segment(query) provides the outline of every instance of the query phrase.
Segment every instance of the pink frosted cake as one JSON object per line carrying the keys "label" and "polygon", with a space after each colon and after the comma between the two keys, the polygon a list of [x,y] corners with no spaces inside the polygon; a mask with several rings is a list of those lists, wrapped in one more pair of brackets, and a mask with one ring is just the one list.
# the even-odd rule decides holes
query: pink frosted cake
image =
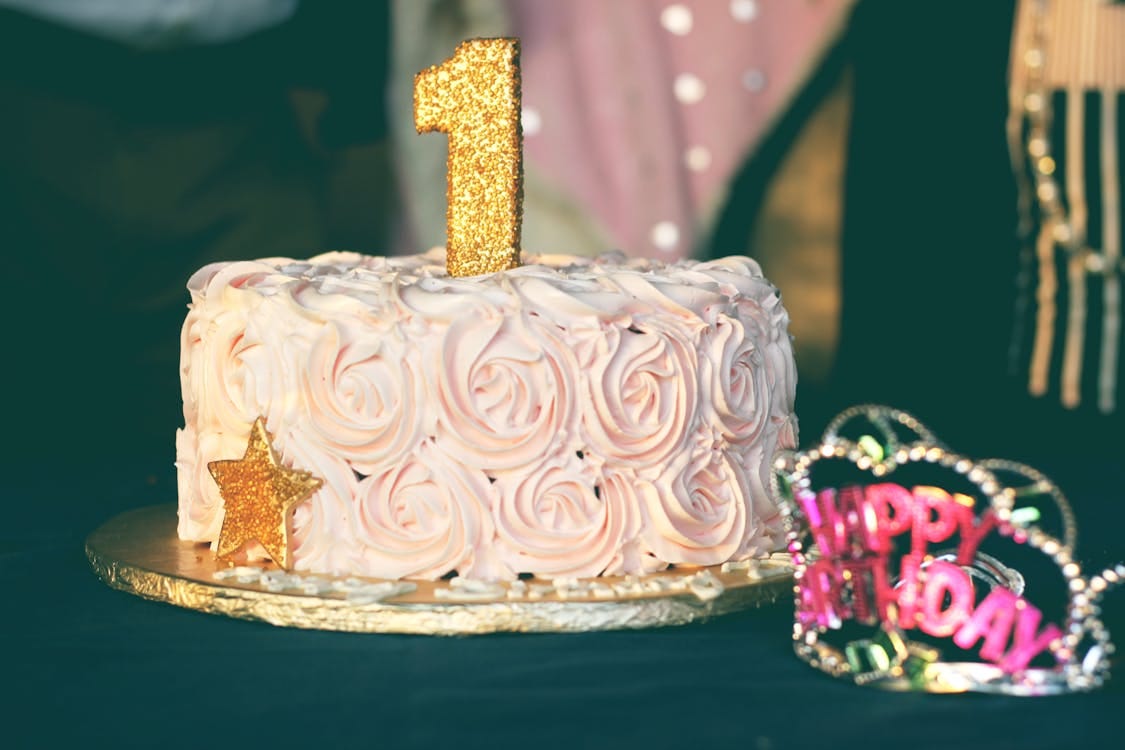
{"label": "pink frosted cake", "polygon": [[755,262],[745,258],[666,264],[611,255],[596,259],[524,256],[524,266],[491,276],[448,278],[441,250],[413,257],[381,258],[334,252],[305,261],[277,259],[209,265],[190,278],[191,305],[182,333],[181,373],[185,423],[176,440],[179,481],[179,536],[186,540],[215,543],[223,521],[223,502],[207,462],[242,456],[254,419],[263,416],[282,464],[313,473],[323,485],[293,512],[291,559],[296,570],[390,578],[437,578],[455,571],[462,577],[509,580],[524,572],[544,577],[640,574],[679,564],[708,565],[758,556],[777,548],[781,529],[766,477],[774,449],[795,447],[794,393],[796,376],[785,311]]}

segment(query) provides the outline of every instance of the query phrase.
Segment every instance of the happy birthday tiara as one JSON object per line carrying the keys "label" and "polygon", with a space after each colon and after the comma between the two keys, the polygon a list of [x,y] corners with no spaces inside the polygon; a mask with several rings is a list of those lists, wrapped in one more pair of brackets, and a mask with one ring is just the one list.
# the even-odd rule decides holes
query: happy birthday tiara
{"label": "happy birthday tiara", "polygon": [[[794,650],[802,660],[831,675],[889,689],[937,692],[991,692],[1030,696],[1089,690],[1106,680],[1113,646],[1098,609],[1102,593],[1125,577],[1125,565],[1119,564],[1087,579],[1073,554],[1077,530],[1069,502],[1052,480],[1028,466],[1005,460],[974,461],[949,450],[912,415],[886,406],[864,405],[845,410],[828,425],[821,443],[809,451],[779,453],[772,480],[788,523],[788,542],[795,566]],[[942,658],[952,645],[964,657],[957,660]],[[906,486],[894,481],[895,474],[913,476]],[[1058,611],[1058,619],[1044,618],[1044,611]],[[1049,581],[1052,571],[1058,575],[1053,592]]]}

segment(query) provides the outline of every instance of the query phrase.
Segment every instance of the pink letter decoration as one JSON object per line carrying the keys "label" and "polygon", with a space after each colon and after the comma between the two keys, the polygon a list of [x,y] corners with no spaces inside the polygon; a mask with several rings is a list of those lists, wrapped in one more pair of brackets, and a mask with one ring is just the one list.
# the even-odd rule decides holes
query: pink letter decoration
{"label": "pink letter decoration", "polygon": [[[1125,565],[1117,565],[1087,580],[1072,557],[1075,533],[1067,500],[1053,483],[1034,469],[1003,460],[973,461],[946,449],[918,420],[902,411],[880,406],[857,406],[841,414],[829,425],[820,444],[805,452],[786,451],[776,459],[774,483],[789,524],[788,540],[795,567],[795,651],[801,659],[832,675],[849,677],[857,683],[934,692],[1000,692],[1018,695],[1040,695],[1093,689],[1108,675],[1109,633],[1097,617],[1100,594],[1125,576]],[[1051,620],[1024,594],[1024,576],[981,548],[1030,546],[1057,567],[1068,605]],[[944,472],[955,486],[972,485],[969,495],[939,486],[893,482],[895,471],[906,475],[928,464],[925,477]],[[819,487],[813,476],[834,463],[870,475],[871,480]],[[1060,539],[1030,522],[1041,515],[1038,504],[1052,504],[1064,522]],[[871,434],[851,441],[859,427],[882,436],[874,451]],[[958,657],[945,661],[942,650],[956,648]]]}

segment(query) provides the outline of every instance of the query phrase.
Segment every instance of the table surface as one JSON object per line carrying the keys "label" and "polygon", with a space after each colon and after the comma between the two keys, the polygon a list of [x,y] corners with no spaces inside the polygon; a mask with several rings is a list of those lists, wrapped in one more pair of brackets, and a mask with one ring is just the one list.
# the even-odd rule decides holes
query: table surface
{"label": "table surface", "polygon": [[[382,747],[630,747],[739,746],[761,749],[834,745],[844,747],[1068,747],[1117,735],[1125,717],[1125,673],[1095,693],[1035,699],[999,696],[902,694],[863,689],[819,674],[792,656],[789,607],[786,602],[689,626],[653,630],[566,635],[502,635],[450,638],[350,634],[293,630],[192,612],[111,590],[94,577],[84,557],[83,539],[92,530],[121,510],[175,499],[175,471],[164,462],[134,457],[117,468],[26,464],[6,471],[9,523],[0,532],[0,579],[6,592],[0,627],[7,698],[0,704],[5,736],[19,740],[12,747],[70,742],[114,745],[211,745],[238,741],[279,747],[330,738],[329,746]],[[1073,473],[1084,480],[1069,492],[1085,529],[1078,548],[1091,573],[1125,556],[1117,540],[1122,513],[1106,490],[1121,486],[1125,467],[1110,465]],[[1106,600],[1105,620],[1125,635],[1125,592],[1118,591]]]}

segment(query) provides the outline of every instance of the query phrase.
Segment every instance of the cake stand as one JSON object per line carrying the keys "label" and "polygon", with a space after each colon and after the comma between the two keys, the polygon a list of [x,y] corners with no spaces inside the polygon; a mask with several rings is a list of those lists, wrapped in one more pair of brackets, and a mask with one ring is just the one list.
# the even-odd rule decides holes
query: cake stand
{"label": "cake stand", "polygon": [[236,567],[217,561],[207,545],[181,541],[176,534],[176,506],[169,504],[139,508],[117,516],[92,533],[86,541],[86,554],[96,574],[109,586],[148,599],[208,613],[290,627],[354,632],[465,635],[501,632],[579,632],[681,625],[761,605],[792,594],[791,558],[784,554],[721,566],[682,568],[647,575],[577,579],[532,579],[497,583],[457,579],[434,581],[400,581],[286,572],[269,563]]}

